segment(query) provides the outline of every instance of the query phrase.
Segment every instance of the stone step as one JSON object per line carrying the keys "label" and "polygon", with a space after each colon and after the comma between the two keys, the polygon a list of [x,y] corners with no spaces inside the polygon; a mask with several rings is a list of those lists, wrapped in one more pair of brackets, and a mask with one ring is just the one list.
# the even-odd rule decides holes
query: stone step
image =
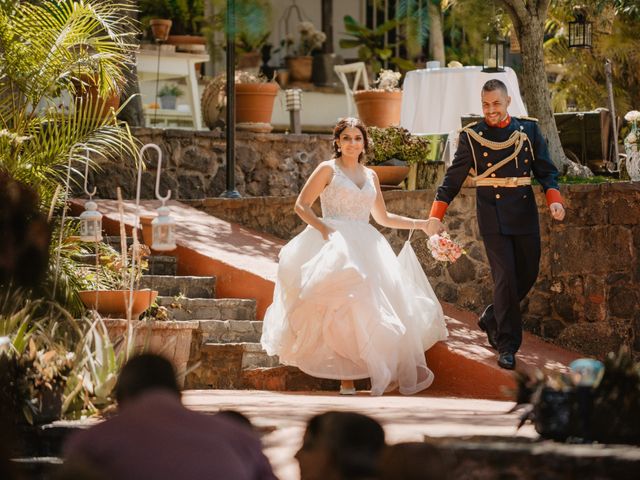
{"label": "stone step", "polygon": [[252,342],[218,343],[209,342],[201,345],[197,357],[192,359],[191,365],[197,365],[197,368],[191,370],[185,380],[185,388],[211,388],[240,389],[244,388],[242,373],[245,369],[274,367],[279,365],[278,357],[266,354],[259,343]]}
{"label": "stone step", "polygon": [[[234,343],[220,343],[208,342],[201,346],[198,357],[189,362],[197,367],[192,368],[185,381],[185,388],[194,389],[248,389],[282,391],[338,391],[340,381],[311,377],[297,368],[280,364],[277,356],[268,356],[259,343],[244,342]],[[360,390],[367,390],[371,387],[367,379],[356,381],[356,387]]]}
{"label": "stone step", "polygon": [[260,342],[262,330],[262,321],[248,320],[199,320],[199,329],[202,339],[202,343],[213,343]]}
{"label": "stone step", "polygon": [[149,275],[170,276],[175,276],[177,272],[177,261],[176,257],[168,255],[151,255],[148,259],[148,269],[146,273]]}
{"label": "stone step", "polygon": [[221,299],[207,298],[189,298],[165,296],[158,296],[156,300],[159,306],[163,306],[168,309],[170,318],[176,320],[256,320],[256,301],[251,299],[233,299],[225,298]]}
{"label": "stone step", "polygon": [[141,288],[149,288],[158,291],[160,296],[182,296],[192,298],[211,298],[215,297],[215,277],[178,276],[168,275],[143,275],[140,282]]}
{"label": "stone step", "polygon": [[[163,255],[152,255],[147,258],[148,268],[146,272],[148,275],[169,276],[175,276],[177,271],[177,260],[175,257]],[[76,262],[91,265],[96,265],[96,254],[78,254],[73,257]]]}
{"label": "stone step", "polygon": [[[120,252],[121,248],[121,236],[109,235],[104,235],[102,241],[107,244],[114,248],[116,251]],[[126,237],[126,244],[128,249],[133,243],[133,237]],[[141,241],[140,237],[138,240]]]}

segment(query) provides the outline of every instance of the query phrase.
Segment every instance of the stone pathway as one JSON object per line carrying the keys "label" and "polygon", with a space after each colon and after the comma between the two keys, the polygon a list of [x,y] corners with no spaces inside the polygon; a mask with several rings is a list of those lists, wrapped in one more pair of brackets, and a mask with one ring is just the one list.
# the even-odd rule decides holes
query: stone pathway
{"label": "stone pathway", "polygon": [[300,477],[294,454],[299,449],[307,420],[313,415],[331,410],[355,411],[369,415],[383,424],[388,444],[406,441],[422,441],[426,435],[434,437],[457,436],[510,436],[531,438],[537,435],[531,426],[526,426],[517,432],[518,414],[508,413],[514,403],[509,402],[441,397],[437,398],[421,395],[407,397],[394,395],[371,397],[364,391],[353,397],[342,397],[334,392],[280,392],[229,390],[190,390],[183,393],[183,403],[191,409],[206,412],[215,412],[222,409],[235,409],[248,416],[254,424],[263,431],[263,445],[277,475],[282,480],[294,480]]}

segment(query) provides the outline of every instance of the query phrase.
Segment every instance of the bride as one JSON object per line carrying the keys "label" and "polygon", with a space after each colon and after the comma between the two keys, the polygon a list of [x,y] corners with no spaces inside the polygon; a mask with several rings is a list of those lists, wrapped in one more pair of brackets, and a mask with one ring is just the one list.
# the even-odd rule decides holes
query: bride
{"label": "bride", "polygon": [[[371,394],[376,396],[398,388],[401,394],[410,395],[429,387],[435,378],[426,364],[424,352],[447,335],[443,312],[408,242],[398,258],[386,240],[369,222],[370,215],[382,226],[401,229],[420,229],[426,232],[428,220],[413,219],[387,212],[377,176],[372,170],[363,166],[368,140],[366,128],[357,118],[340,119],[334,130],[335,158],[320,163],[305,184],[296,202],[295,211],[309,226],[282,248],[272,306],[268,308],[263,322],[262,347],[271,355],[278,355],[282,363],[294,366],[315,377],[341,380],[340,394],[355,394],[354,380],[369,377],[371,381]],[[317,217],[311,207],[320,196],[323,217]]]}

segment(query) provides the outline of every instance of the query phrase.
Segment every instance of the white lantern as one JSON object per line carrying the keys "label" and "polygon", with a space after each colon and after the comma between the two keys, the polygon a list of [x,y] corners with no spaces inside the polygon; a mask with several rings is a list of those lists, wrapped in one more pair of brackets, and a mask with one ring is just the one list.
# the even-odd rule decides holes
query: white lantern
{"label": "white lantern", "polygon": [[152,222],[152,237],[153,239],[151,249],[158,251],[171,251],[177,248],[176,247],[174,233],[175,222],[169,214],[170,213],[169,208],[163,205],[157,210],[158,215]]}
{"label": "white lantern", "polygon": [[102,241],[102,214],[97,209],[97,204],[91,200],[90,200],[85,203],[85,211],[80,216],[81,225],[80,226],[80,240],[86,242],[98,242]]}

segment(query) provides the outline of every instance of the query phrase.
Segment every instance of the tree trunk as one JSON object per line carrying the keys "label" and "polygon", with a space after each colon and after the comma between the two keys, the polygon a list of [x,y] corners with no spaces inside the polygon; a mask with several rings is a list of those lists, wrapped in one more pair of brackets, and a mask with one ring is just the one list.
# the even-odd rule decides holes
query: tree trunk
{"label": "tree trunk", "polygon": [[521,77],[523,92],[529,115],[538,118],[541,130],[547,142],[551,158],[561,173],[569,169],[573,175],[588,176],[592,175],[589,169],[576,164],[568,159],[564,153],[560,140],[551,105],[551,94],[546,76],[543,45],[544,39],[544,28],[548,7],[549,0],[526,1],[522,0],[498,0],[506,9],[513,23],[521,48],[523,72]]}
{"label": "tree trunk", "polygon": [[442,24],[442,19],[441,15],[440,2],[436,4],[429,2],[428,8],[429,18],[429,52],[432,60],[438,60],[443,68],[446,66],[445,50],[444,45],[444,36]]}
{"label": "tree trunk", "polygon": [[[132,65],[126,67],[124,70],[126,81],[121,97],[121,105],[130,99],[118,115],[119,119],[126,122],[131,126],[144,126],[144,118],[142,102],[139,88],[137,71],[135,58],[134,56]],[[125,14],[137,22],[137,11],[129,11],[127,10]],[[137,37],[131,41],[139,42]]]}
{"label": "tree trunk", "polygon": [[517,31],[522,53],[522,81],[525,100],[529,115],[538,119],[540,127],[547,142],[551,157],[557,168],[561,171],[566,170],[567,159],[562,147],[556,125],[550,101],[551,95],[547,80],[543,52],[543,38],[544,32],[543,28],[544,18],[541,23],[536,19],[532,18],[528,28]]}

